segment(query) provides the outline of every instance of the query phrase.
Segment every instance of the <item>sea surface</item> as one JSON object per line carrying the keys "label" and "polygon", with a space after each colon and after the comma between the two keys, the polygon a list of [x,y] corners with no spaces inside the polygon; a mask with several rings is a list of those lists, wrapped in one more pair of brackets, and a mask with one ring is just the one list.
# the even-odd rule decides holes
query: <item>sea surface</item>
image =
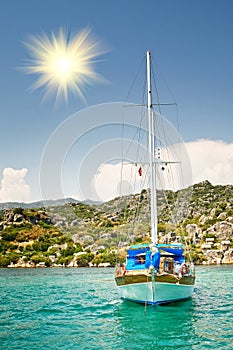
{"label": "sea surface", "polygon": [[21,350],[61,349],[65,350],[80,349],[196,349],[233,349],[233,266],[202,266],[196,268],[196,285],[192,299],[162,306],[146,306],[130,302],[122,301],[118,296],[114,281],[114,268],[90,268],[0,269],[0,349]]}

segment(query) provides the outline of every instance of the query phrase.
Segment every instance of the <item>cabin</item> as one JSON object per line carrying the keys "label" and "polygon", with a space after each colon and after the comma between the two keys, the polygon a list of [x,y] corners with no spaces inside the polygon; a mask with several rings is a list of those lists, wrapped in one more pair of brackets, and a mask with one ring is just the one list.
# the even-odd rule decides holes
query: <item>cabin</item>
{"label": "cabin", "polygon": [[151,245],[147,244],[138,244],[130,247],[127,251],[126,267],[126,271],[139,270],[150,269],[148,268],[154,267],[158,272],[162,272],[171,273],[171,274],[175,273],[179,274],[179,269],[181,265],[185,260],[183,255],[184,251],[181,244],[159,244],[155,247],[151,247]]}

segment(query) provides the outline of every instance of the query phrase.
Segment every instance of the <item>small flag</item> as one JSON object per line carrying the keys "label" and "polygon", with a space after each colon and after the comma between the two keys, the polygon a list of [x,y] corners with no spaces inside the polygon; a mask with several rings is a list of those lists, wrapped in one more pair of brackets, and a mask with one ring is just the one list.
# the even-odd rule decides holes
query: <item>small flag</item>
{"label": "small flag", "polygon": [[140,167],[138,171],[140,177],[141,175],[142,177],[142,167]]}

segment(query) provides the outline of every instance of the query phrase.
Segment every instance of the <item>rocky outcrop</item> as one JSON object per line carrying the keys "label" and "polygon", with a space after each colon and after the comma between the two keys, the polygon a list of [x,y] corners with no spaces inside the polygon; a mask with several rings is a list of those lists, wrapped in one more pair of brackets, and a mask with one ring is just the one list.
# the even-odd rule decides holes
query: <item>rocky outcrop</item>
{"label": "rocky outcrop", "polygon": [[199,225],[195,224],[188,224],[186,227],[186,231],[188,234],[188,238],[191,239],[192,239],[193,243],[196,244],[201,240],[203,235],[202,234],[202,229],[197,226]]}
{"label": "rocky outcrop", "polygon": [[25,211],[24,209],[20,208],[16,208],[14,209],[6,209],[3,216],[2,220],[0,223],[0,231],[1,231],[10,226],[20,226],[24,224],[28,224],[35,225],[39,223],[40,222],[42,222],[49,225],[52,224],[51,218],[49,217],[45,211]]}
{"label": "rocky outcrop", "polygon": [[233,264],[233,250],[231,247],[230,249],[226,251],[222,260],[222,263],[225,264]]}
{"label": "rocky outcrop", "polygon": [[214,250],[208,250],[205,254],[206,259],[205,264],[210,264],[208,265],[216,264],[220,264],[222,261],[223,256],[223,252],[222,251]]}
{"label": "rocky outcrop", "polygon": [[231,222],[227,221],[220,221],[222,222],[218,222],[212,226],[207,230],[207,233],[213,233],[219,241],[220,240],[231,240],[233,237],[233,225]]}

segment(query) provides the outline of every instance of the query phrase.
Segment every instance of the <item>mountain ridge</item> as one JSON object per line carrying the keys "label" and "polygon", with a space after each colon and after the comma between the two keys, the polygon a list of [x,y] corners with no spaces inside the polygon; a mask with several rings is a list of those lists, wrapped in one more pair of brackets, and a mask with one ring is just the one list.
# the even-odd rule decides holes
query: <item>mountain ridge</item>
{"label": "mountain ridge", "polygon": [[68,203],[83,203],[93,205],[98,205],[102,203],[97,201],[89,200],[88,199],[83,201],[77,200],[73,198],[69,197],[66,198],[53,200],[40,200],[32,202],[27,203],[25,202],[16,202],[12,201],[4,202],[0,202],[0,210],[7,209],[11,209],[19,207],[24,208],[36,208],[54,206],[64,205]]}

